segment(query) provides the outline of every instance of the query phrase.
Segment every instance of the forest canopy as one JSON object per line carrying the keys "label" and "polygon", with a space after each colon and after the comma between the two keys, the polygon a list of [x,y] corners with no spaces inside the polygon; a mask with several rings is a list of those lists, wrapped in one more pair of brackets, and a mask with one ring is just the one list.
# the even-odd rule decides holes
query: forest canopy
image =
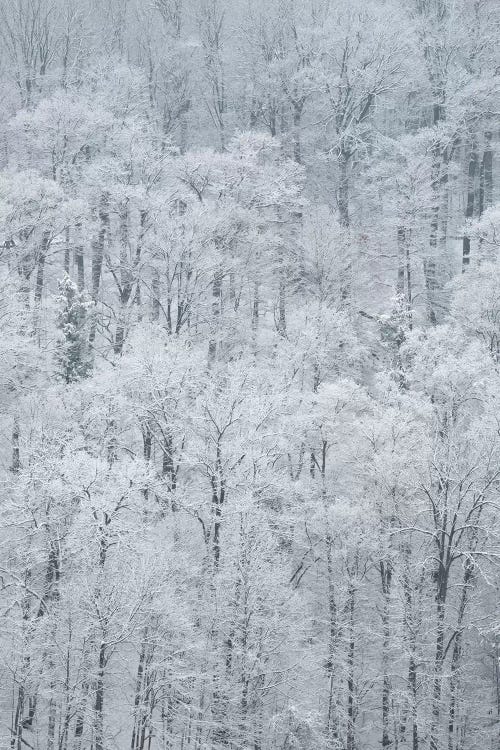
{"label": "forest canopy", "polygon": [[498,168],[500,125],[500,3],[492,0],[0,0],[0,750],[498,750],[500,739],[500,199]]}

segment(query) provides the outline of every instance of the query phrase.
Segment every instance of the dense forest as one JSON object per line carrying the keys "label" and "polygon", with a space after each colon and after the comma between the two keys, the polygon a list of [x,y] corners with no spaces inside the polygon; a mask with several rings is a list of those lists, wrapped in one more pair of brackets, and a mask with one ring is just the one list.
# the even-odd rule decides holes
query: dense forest
{"label": "dense forest", "polygon": [[500,293],[500,3],[496,0],[0,0],[0,750],[497,750],[500,746]]}

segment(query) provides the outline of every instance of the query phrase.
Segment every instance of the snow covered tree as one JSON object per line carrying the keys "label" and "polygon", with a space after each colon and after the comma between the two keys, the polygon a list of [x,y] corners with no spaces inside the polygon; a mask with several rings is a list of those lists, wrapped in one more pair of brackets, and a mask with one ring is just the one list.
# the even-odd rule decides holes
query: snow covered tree
{"label": "snow covered tree", "polygon": [[80,291],[68,275],[58,282],[60,295],[55,300],[58,309],[56,325],[60,332],[61,337],[56,346],[56,360],[60,377],[68,384],[76,381],[89,375],[92,367],[92,357],[88,341],[89,312],[94,304],[86,291]]}
{"label": "snow covered tree", "polygon": [[498,157],[499,5],[495,0],[233,0],[126,0],[0,0],[0,438],[0,748],[43,750],[470,750],[498,748],[500,706],[498,409],[500,345]]}

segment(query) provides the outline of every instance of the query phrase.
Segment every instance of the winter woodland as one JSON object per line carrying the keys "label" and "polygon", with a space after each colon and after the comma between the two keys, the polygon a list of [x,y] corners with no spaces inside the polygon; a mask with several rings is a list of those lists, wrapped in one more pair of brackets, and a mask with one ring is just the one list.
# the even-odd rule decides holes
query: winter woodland
{"label": "winter woodland", "polygon": [[498,750],[500,746],[500,113],[500,3],[496,0],[0,0],[0,749],[21,750]]}

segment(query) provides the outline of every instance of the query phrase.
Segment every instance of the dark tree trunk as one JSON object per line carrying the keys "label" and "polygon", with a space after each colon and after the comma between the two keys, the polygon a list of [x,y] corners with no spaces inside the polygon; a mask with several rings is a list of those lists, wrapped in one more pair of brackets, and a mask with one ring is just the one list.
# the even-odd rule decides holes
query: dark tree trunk
{"label": "dark tree trunk", "polygon": [[119,297],[119,307],[114,346],[114,354],[121,355],[125,338],[125,331],[128,305],[131,297],[133,286],[133,275],[130,261],[129,242],[129,228],[128,205],[125,201],[120,207],[120,244]]}
{"label": "dark tree trunk", "polygon": [[64,270],[65,274],[70,275],[70,261],[71,257],[70,236],[70,230],[68,226],[65,231],[65,237],[64,260]]}
{"label": "dark tree trunk", "polygon": [[225,500],[226,484],[223,471],[221,446],[219,438],[217,443],[216,454],[215,471],[210,478],[212,494],[212,502],[213,528],[212,545],[213,551],[214,569],[217,570],[219,566],[221,549],[220,540],[220,536],[222,520],[222,513]]}
{"label": "dark tree trunk", "polygon": [[392,743],[389,730],[390,720],[391,690],[391,683],[389,674],[390,652],[390,601],[392,577],[392,565],[390,561],[380,561],[380,570],[383,598],[382,625],[383,632],[382,649],[383,675],[382,698],[382,735],[381,742],[382,748],[388,748]]}
{"label": "dark tree trunk", "polygon": [[[412,728],[412,742],[411,746],[412,750],[419,750],[418,717],[418,683],[417,660],[416,650],[417,640],[418,615],[414,599],[414,591],[411,585],[409,573],[410,565],[410,551],[409,546],[405,546],[404,552],[406,559],[405,565],[406,569],[403,576],[403,585],[405,605],[405,620],[407,644],[409,653],[408,674],[409,702],[409,713],[411,714]],[[406,719],[404,719],[403,736],[406,728]]]}
{"label": "dark tree trunk", "polygon": [[429,243],[429,253],[428,257],[424,259],[424,275],[427,297],[427,309],[428,319],[431,325],[437,325],[436,299],[436,295],[439,285],[437,262],[438,235],[439,227],[439,212],[440,200],[439,195],[440,175],[442,165],[439,147],[436,147],[434,155],[433,174],[433,201]]}
{"label": "dark tree trunk", "polygon": [[212,310],[211,333],[209,342],[208,359],[209,365],[213,364],[216,360],[218,345],[218,337],[220,334],[220,319],[222,311],[222,290],[223,270],[220,266],[215,273],[212,285]]}
{"label": "dark tree trunk", "polygon": [[43,234],[37,261],[37,268],[35,284],[34,303],[34,333],[38,332],[40,320],[40,311],[43,294],[45,265],[47,254],[50,244],[50,233],[46,231]]}
{"label": "dark tree trunk", "polygon": [[134,701],[134,722],[131,741],[131,750],[143,750],[145,738],[145,726],[147,722],[146,705],[147,698],[145,689],[147,681],[147,664],[146,655],[148,647],[147,640],[147,627],[144,632],[138,664],[136,682]]}
{"label": "dark tree trunk", "polygon": [[292,100],[293,114],[293,155],[294,159],[298,164],[302,163],[301,129],[301,123],[304,104],[304,98]]}
{"label": "dark tree trunk", "polygon": [[[429,243],[429,252],[428,257],[424,259],[424,276],[426,291],[428,320],[431,325],[436,325],[438,321],[437,310],[439,303],[437,297],[442,286],[441,271],[439,267],[438,248],[440,220],[443,205],[442,203],[443,187],[447,182],[447,161],[442,144],[436,135],[437,140],[432,149],[432,180],[431,187],[433,198]],[[436,125],[445,118],[445,111],[444,104],[445,98],[444,93],[439,87],[434,91],[435,101],[433,108],[433,124]]]}
{"label": "dark tree trunk", "polygon": [[446,603],[448,588],[448,570],[444,561],[444,551],[441,551],[440,556],[439,568],[436,572],[436,640],[434,664],[431,717],[429,746],[431,750],[439,750],[440,745],[439,741],[442,691],[443,671],[445,656],[445,619]]}
{"label": "dark tree trunk", "polygon": [[20,471],[21,467],[20,452],[20,431],[19,422],[17,417],[18,416],[14,417],[14,422],[12,430],[12,456],[11,471],[16,474]]}
{"label": "dark tree trunk", "polygon": [[[92,245],[92,298],[95,304],[97,304],[100,289],[102,270],[104,255],[104,248],[109,229],[109,194],[103,193],[99,210],[100,226],[98,234],[96,239]],[[92,315],[89,340],[92,345],[95,341],[97,325],[97,310],[95,308]]]}
{"label": "dark tree trunk", "polygon": [[[474,212],[476,189],[476,175],[479,162],[477,148],[477,144],[473,141],[470,151],[468,169],[467,192],[467,198],[465,216],[466,220],[472,219]],[[466,270],[470,263],[470,250],[471,246],[470,237],[466,233],[463,237],[462,260],[462,271]]]}
{"label": "dark tree trunk", "polygon": [[397,270],[396,292],[398,297],[404,300],[405,294],[406,263],[405,252],[405,247],[406,231],[403,226],[399,226],[397,230],[398,265]]}
{"label": "dark tree trunk", "polygon": [[355,589],[352,583],[349,586],[348,597],[348,640],[347,663],[347,720],[346,743],[346,750],[355,750],[355,713],[356,709],[355,702],[355,677],[354,673],[355,663]]}
{"label": "dark tree trunk", "polygon": [[493,200],[493,163],[492,134],[489,130],[485,134],[485,143],[482,164],[484,176],[484,207],[486,208],[491,207]]}
{"label": "dark tree trunk", "polygon": [[94,709],[95,719],[95,750],[104,750],[104,681],[106,662],[106,644],[101,642],[99,650],[97,677]]}
{"label": "dark tree trunk", "polygon": [[81,227],[79,224],[76,229],[77,235],[77,240],[78,244],[75,248],[74,252],[74,256],[77,273],[77,287],[79,292],[82,292],[85,287],[84,258],[84,249],[81,243]]}
{"label": "dark tree trunk", "polygon": [[470,595],[471,589],[474,585],[475,567],[474,562],[468,558],[465,564],[462,589],[460,600],[451,661],[450,682],[450,698],[448,728],[448,750],[453,750],[459,746],[458,740],[455,736],[456,732],[457,710],[458,706],[458,694],[460,678],[460,671],[462,652],[462,646],[465,614]]}
{"label": "dark tree trunk", "polygon": [[326,537],[326,552],[328,583],[328,602],[329,624],[328,652],[327,671],[329,680],[328,695],[327,740],[334,748],[338,742],[338,738],[339,732],[338,728],[337,699],[335,687],[335,656],[339,634],[339,630],[335,592],[335,575],[333,561],[333,540],[330,532],[328,531]]}
{"label": "dark tree trunk", "polygon": [[160,276],[158,270],[155,268],[153,268],[152,275],[152,280],[151,289],[152,293],[151,298],[151,317],[152,321],[157,322],[159,321],[160,313]]}
{"label": "dark tree trunk", "polygon": [[349,180],[348,176],[349,158],[343,149],[339,154],[338,161],[340,172],[338,194],[338,205],[340,224],[344,227],[348,227],[350,223],[349,198]]}

